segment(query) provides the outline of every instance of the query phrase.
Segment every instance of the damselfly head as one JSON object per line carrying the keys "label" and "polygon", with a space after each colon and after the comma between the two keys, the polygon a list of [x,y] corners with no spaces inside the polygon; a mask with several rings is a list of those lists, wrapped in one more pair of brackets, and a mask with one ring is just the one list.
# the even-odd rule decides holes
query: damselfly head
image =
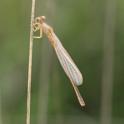
{"label": "damselfly head", "polygon": [[33,36],[33,38],[41,38],[42,36],[42,24],[43,24],[45,20],[45,16],[38,16],[40,17],[36,17],[34,20],[32,25],[33,31],[34,32],[40,31],[40,36]]}
{"label": "damselfly head", "polygon": [[38,16],[40,17],[36,17],[33,22],[33,31],[35,32],[39,30],[41,26],[41,24],[45,21],[46,17],[44,16]]}
{"label": "damselfly head", "polygon": [[34,21],[34,23],[38,23],[41,24],[45,21],[46,17],[44,16],[38,16],[40,17],[36,17]]}

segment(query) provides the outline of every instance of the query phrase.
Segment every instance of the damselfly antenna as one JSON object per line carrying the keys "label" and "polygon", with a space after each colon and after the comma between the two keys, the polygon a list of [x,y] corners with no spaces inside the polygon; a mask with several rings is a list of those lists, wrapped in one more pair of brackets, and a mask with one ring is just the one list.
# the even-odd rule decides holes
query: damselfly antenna
{"label": "damselfly antenna", "polygon": [[36,32],[36,31],[40,31],[40,35],[38,36],[32,36],[35,38],[41,38],[43,33],[47,36],[55,51],[62,67],[64,70],[66,74],[70,80],[75,92],[81,106],[85,106],[85,103],[77,87],[78,86],[82,84],[83,80],[82,74],[81,73],[70,56],[56,35],[53,30],[52,27],[51,27],[46,23],[45,22],[45,18],[46,20],[45,16],[39,16],[41,17],[36,17],[33,24],[33,31]]}

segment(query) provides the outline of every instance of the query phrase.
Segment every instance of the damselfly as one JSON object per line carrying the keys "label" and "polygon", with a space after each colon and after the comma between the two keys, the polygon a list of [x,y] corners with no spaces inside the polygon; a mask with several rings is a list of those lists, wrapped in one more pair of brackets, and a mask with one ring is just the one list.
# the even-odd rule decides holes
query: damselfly
{"label": "damselfly", "polygon": [[78,86],[82,84],[83,80],[82,74],[81,73],[70,56],[56,35],[53,30],[52,27],[51,27],[46,23],[45,22],[45,16],[39,16],[41,17],[36,17],[36,18],[33,23],[33,30],[34,32],[39,31],[40,31],[40,35],[38,36],[32,36],[35,38],[41,38],[43,33],[48,37],[48,39],[52,45],[56,53],[61,65],[63,68],[65,72],[70,80],[75,92],[81,106],[85,106],[84,100],[83,99],[77,87]]}

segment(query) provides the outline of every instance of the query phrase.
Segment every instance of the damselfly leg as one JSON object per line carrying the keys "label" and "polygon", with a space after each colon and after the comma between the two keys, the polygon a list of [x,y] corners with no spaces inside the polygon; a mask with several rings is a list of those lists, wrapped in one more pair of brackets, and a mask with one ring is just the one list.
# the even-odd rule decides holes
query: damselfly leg
{"label": "damselfly leg", "polygon": [[33,32],[35,32],[39,31],[40,35],[39,33],[39,36],[33,36],[33,38],[42,38],[42,31],[41,24],[38,22],[34,22],[33,25]]}

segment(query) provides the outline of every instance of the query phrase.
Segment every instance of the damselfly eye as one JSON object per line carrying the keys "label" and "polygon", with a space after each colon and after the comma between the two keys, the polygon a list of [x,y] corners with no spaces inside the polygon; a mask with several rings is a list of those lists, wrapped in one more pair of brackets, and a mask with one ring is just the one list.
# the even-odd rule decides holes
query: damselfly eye
{"label": "damselfly eye", "polygon": [[39,17],[35,19],[36,23],[40,23],[40,19],[41,20]]}

